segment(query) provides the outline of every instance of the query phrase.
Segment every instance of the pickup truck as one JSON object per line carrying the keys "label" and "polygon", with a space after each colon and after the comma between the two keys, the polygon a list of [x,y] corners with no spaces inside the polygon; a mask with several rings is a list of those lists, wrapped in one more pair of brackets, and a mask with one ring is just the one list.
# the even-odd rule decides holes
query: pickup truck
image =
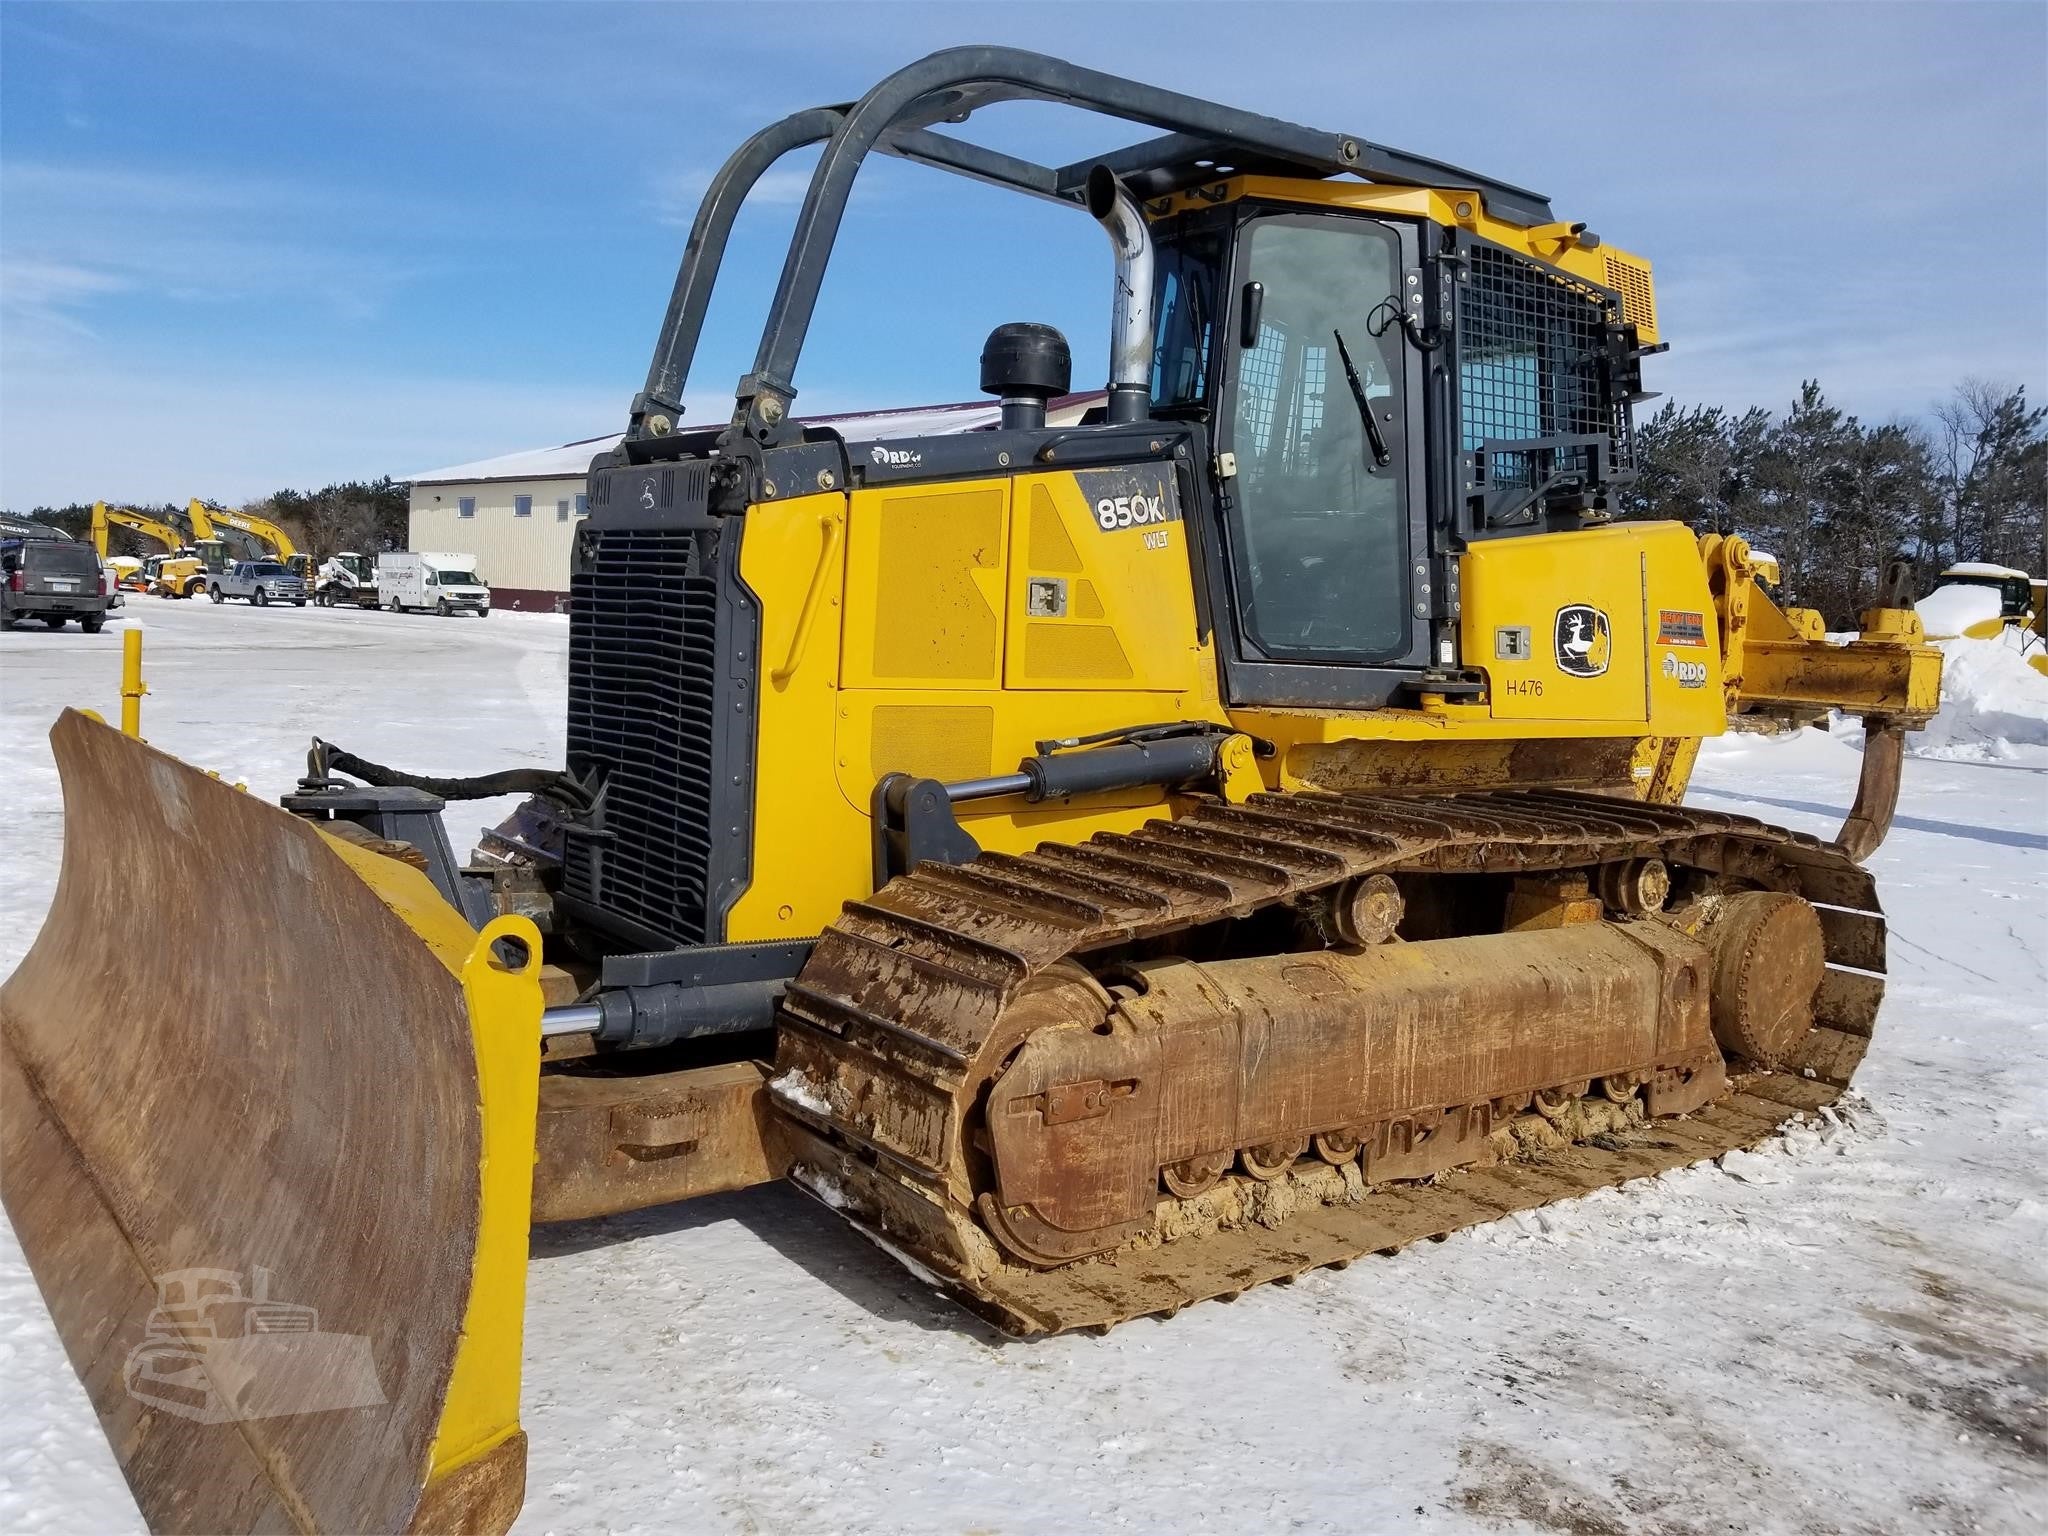
{"label": "pickup truck", "polygon": [[244,599],[257,606],[264,606],[273,601],[289,602],[296,606],[306,606],[307,594],[305,582],[280,562],[273,560],[235,562],[210,576],[208,590],[211,600],[218,604],[231,597]]}

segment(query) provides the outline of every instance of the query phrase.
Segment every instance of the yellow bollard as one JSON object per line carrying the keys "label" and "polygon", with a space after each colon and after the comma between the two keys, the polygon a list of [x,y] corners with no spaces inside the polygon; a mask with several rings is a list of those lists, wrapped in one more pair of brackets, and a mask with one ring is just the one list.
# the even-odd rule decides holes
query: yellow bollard
{"label": "yellow bollard", "polygon": [[136,629],[130,629],[123,634],[123,649],[121,725],[122,733],[140,739],[141,699],[148,690],[141,673],[142,632]]}

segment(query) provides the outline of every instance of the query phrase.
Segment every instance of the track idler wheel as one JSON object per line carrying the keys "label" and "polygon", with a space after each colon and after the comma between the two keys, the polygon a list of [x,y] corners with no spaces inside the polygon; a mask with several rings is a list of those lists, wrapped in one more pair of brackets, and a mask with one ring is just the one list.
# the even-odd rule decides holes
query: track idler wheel
{"label": "track idler wheel", "polygon": [[1405,901],[1392,876],[1376,873],[1348,883],[1341,889],[1333,914],[1337,934],[1345,943],[1361,947],[1370,947],[1392,940],[1405,914]]}
{"label": "track idler wheel", "polygon": [[1625,1073],[1601,1077],[1599,1084],[1601,1095],[1609,1101],[1616,1103],[1626,1103],[1634,1100],[1646,1079],[1646,1073]]}
{"label": "track idler wheel", "polygon": [[1180,1199],[1191,1199],[1206,1193],[1217,1185],[1230,1163],[1232,1154],[1226,1151],[1203,1157],[1190,1158],[1163,1168],[1160,1177],[1169,1193]]}
{"label": "track idler wheel", "polygon": [[1243,1149],[1239,1154],[1239,1160],[1245,1172],[1253,1178],[1263,1182],[1274,1180],[1286,1172],[1307,1151],[1308,1141],[1306,1136],[1270,1142],[1257,1147]]}
{"label": "track idler wheel", "polygon": [[1370,873],[1304,897],[1297,908],[1309,933],[1321,944],[1344,949],[1367,949],[1393,940],[1405,915],[1405,900],[1394,878],[1384,873]]}
{"label": "track idler wheel", "polygon": [[1818,915],[1808,902],[1786,893],[1753,891],[1732,896],[1716,927],[1713,939],[1716,955],[1711,994],[1713,1036],[1725,1052],[1757,1066],[1771,1069],[1784,1062],[1813,1024],[1812,1003],[1825,967],[1823,934]]}
{"label": "track idler wheel", "polygon": [[1312,1139],[1313,1149],[1320,1160],[1333,1166],[1340,1166],[1357,1160],[1362,1144],[1362,1134],[1352,1130],[1336,1130],[1315,1135]]}
{"label": "track idler wheel", "polygon": [[1641,858],[1603,865],[1598,872],[1598,893],[1609,910],[1630,917],[1640,917],[1663,910],[1670,898],[1672,883],[1668,866],[1659,858]]}

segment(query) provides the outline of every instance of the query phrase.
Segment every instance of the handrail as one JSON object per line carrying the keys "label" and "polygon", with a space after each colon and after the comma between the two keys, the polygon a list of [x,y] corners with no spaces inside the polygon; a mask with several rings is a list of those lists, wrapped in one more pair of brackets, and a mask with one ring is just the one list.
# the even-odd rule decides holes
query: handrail
{"label": "handrail", "polygon": [[783,686],[794,676],[806,649],[816,614],[833,567],[833,556],[837,549],[841,531],[839,514],[836,510],[820,513],[822,536],[820,556],[802,605],[788,652],[782,664],[771,671],[771,682],[778,687]]}
{"label": "handrail", "polygon": [[937,52],[886,77],[856,103],[795,113],[748,139],[712,179],[695,217],[642,392],[634,398],[627,439],[665,436],[674,430],[708,304],[739,207],[765,170],[795,148],[825,143],[797,219],[751,372],[739,382],[730,431],[761,443],[778,443],[790,437],[794,372],[854,179],[869,152],[876,150],[1038,196],[1079,201],[1071,167],[1051,169],[929,130],[936,123],[957,123],[991,102],[1028,99],[1064,104],[1164,130],[1166,136],[1099,158],[1127,176],[1178,159],[1276,165],[1315,175],[1351,174],[1393,184],[1472,186],[1499,216],[1534,225],[1551,220],[1547,199],[1522,188],[1348,135],[1325,132],[1011,48],[972,45]]}
{"label": "handrail", "polygon": [[633,401],[628,436],[665,436],[682,416],[682,394],[730,233],[743,201],[763,173],[789,152],[829,139],[843,119],[843,109],[820,108],[797,112],[755,133],[729,157],[708,185],[695,216],[654,351],[643,392]]}

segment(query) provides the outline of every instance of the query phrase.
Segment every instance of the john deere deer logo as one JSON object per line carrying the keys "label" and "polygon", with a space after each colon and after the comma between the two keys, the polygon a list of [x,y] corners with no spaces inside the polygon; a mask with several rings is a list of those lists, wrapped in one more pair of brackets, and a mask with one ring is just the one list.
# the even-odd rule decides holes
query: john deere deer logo
{"label": "john deere deer logo", "polygon": [[1602,675],[1608,668],[1611,645],[1609,617],[1596,607],[1581,604],[1566,606],[1558,611],[1555,624],[1555,659],[1560,670],[1572,676],[1590,678]]}

